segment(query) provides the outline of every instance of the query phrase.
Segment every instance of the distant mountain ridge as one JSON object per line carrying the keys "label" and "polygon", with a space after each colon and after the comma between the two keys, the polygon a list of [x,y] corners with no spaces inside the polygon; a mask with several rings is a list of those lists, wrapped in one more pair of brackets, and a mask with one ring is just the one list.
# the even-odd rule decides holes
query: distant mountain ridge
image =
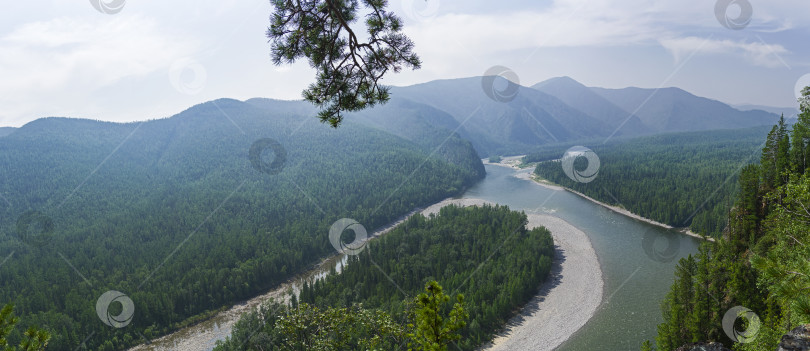
{"label": "distant mountain ridge", "polygon": [[645,125],[637,115],[631,113],[609,101],[595,92],[591,89],[569,77],[560,77],[550,79],[532,86],[532,88],[542,91],[558,98],[567,104],[587,114],[596,118],[612,127],[616,130],[621,131],[623,135],[640,135],[652,133],[652,129]]}
{"label": "distant mountain ridge", "polygon": [[555,97],[540,91],[526,87],[518,86],[513,99],[503,102],[496,101],[487,96],[482,86],[481,77],[447,80],[440,80],[412,86],[391,88],[392,102],[399,100],[406,100],[445,112],[454,118],[457,123],[457,133],[469,139],[481,155],[525,152],[535,146],[609,135],[612,131],[609,125],[572,107]]}
{"label": "distant mountain ridge", "polygon": [[[462,143],[470,143],[479,156],[531,153],[544,145],[562,144],[587,140],[594,141],[674,132],[734,129],[776,124],[781,112],[788,118],[793,114],[790,108],[773,108],[762,106],[740,106],[741,110],[722,102],[697,96],[678,88],[649,89],[632,87],[617,89],[588,87],[569,77],[552,78],[529,87],[516,85],[501,78],[486,80],[482,77],[439,80],[408,86],[391,88],[391,101],[367,110],[346,114],[346,121],[353,121],[413,141],[430,151],[447,137],[451,147],[464,147]],[[290,101],[256,98],[245,101],[248,105],[288,116],[315,116],[318,108],[304,101]],[[498,101],[488,95],[486,89],[502,90],[507,87],[515,94]],[[16,129],[1,128],[0,137],[13,133]],[[299,123],[318,123],[314,117]],[[446,150],[450,154],[458,156],[455,152]]]}
{"label": "distant mountain ridge", "polygon": [[[467,139],[480,156],[530,153],[540,146],[586,140],[603,140],[673,132],[735,129],[776,124],[778,114],[762,110],[741,111],[719,101],[696,96],[679,88],[650,89],[638,88],[611,89],[588,87],[569,77],[552,78],[529,87],[514,85],[501,78],[495,80],[493,90],[504,90],[510,83],[516,93],[499,102],[486,95],[484,77],[439,80],[403,87],[392,87],[390,101],[386,104],[347,115],[345,120],[358,122],[416,142],[428,135],[434,141],[449,137]],[[251,99],[246,102],[259,107],[288,110],[289,113],[314,115],[317,111],[315,107],[302,101],[282,101],[266,99]]]}
{"label": "distant mountain ridge", "polygon": [[741,111],[755,110],[759,110],[764,111],[778,115],[784,115],[786,119],[797,116],[800,112],[798,108],[794,107],[779,107],[759,105],[745,104],[740,105],[730,105],[733,107]]}
{"label": "distant mountain ridge", "polygon": [[687,131],[735,129],[775,124],[779,117],[774,110],[767,111],[760,109],[741,111],[719,101],[697,96],[678,88],[649,89],[637,88],[612,89],[588,87],[569,77],[552,78],[529,87],[515,86],[515,94],[502,102],[496,101],[486,94],[485,89],[504,90],[507,83],[503,78],[493,84],[498,87],[488,87],[482,76],[434,81],[410,86],[392,88],[390,103],[351,116],[400,136],[414,125],[450,130],[471,142],[480,155],[527,153],[542,145],[566,143],[582,140],[594,140]]}
{"label": "distant mountain ridge", "polygon": [[724,129],[733,129],[775,124],[779,116],[762,110],[740,111],[722,102],[697,96],[678,88],[648,89],[631,87],[622,89],[590,88],[591,90],[623,109],[637,115],[645,125],[656,133],[667,132],[694,131]]}

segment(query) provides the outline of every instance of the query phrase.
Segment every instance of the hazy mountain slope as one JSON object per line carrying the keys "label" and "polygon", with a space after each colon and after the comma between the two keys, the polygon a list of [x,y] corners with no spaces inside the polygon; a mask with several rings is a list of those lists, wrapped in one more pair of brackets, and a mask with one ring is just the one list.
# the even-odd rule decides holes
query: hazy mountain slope
{"label": "hazy mountain slope", "polygon": [[[264,98],[254,98],[244,101],[246,103],[256,107],[271,111],[275,113],[283,115],[308,116],[315,116],[319,110],[312,104],[301,100],[280,100]],[[307,123],[317,121],[313,118],[307,119],[301,118],[301,123]]]}
{"label": "hazy mountain slope", "polygon": [[605,123],[615,130],[618,129],[617,135],[632,136],[646,134],[652,131],[645,126],[637,116],[633,115],[602,97],[594,92],[589,88],[574,80],[568,77],[559,77],[546,80],[531,87],[535,89],[556,97],[568,105]]}
{"label": "hazy mountain slope", "polygon": [[[417,143],[431,150],[439,145],[452,133],[457,134],[445,142],[451,146],[465,139],[473,145],[479,156],[527,153],[545,145],[604,139],[608,137],[625,137],[679,131],[694,131],[738,128],[774,124],[776,116],[763,111],[740,111],[720,102],[695,96],[677,88],[660,89],[650,97],[654,90],[637,88],[615,89],[589,88],[568,77],[555,78],[537,84],[530,88],[518,86],[515,94],[500,102],[487,95],[486,89],[503,92],[507,86],[506,79],[497,78],[493,87],[484,87],[483,76],[458,79],[440,80],[404,87],[392,87],[390,102],[368,110],[347,114],[346,119],[389,132]],[[247,102],[259,107],[268,108],[288,114],[306,114],[314,116],[318,109],[303,101],[283,101],[264,99],[253,99]],[[649,101],[638,109],[649,96]]]}
{"label": "hazy mountain slope", "polygon": [[762,111],[739,111],[721,102],[696,96],[678,88],[646,89],[631,87],[622,89],[590,88],[596,93],[628,112],[634,112],[641,119],[644,124],[655,132],[691,131],[725,129],[731,129],[765,125],[772,125],[776,123],[778,116]]}
{"label": "hazy mountain slope", "polygon": [[780,116],[784,114],[785,117],[788,122],[792,122],[789,119],[799,114],[798,108],[792,107],[778,107],[759,105],[743,104],[745,105],[731,105],[735,108],[741,111],[759,110],[775,114]]}
{"label": "hazy mountain slope", "polygon": [[0,137],[2,137],[10,134],[16,130],[18,128],[10,127],[0,127]]}
{"label": "hazy mountain slope", "polygon": [[[446,113],[426,105],[395,98],[388,103],[374,108],[355,113],[348,113],[345,120],[388,132],[392,134],[408,140],[420,145],[425,152],[444,159],[457,166],[473,173],[475,177],[482,177],[486,174],[483,165],[480,161],[480,157],[468,140],[471,139],[453,118]],[[301,101],[295,102],[255,98],[246,101],[252,105],[279,112],[288,113],[297,112],[313,117],[317,111],[310,103]],[[317,123],[317,119],[311,118],[300,123]]]}
{"label": "hazy mountain slope", "polygon": [[[608,125],[586,114],[567,105],[555,97],[530,88],[520,87],[511,101],[499,102],[492,99],[485,94],[481,77],[436,81],[405,87],[392,88],[391,92],[392,96],[428,105],[448,113],[465,129],[460,134],[469,136],[479,152],[485,155],[489,153],[519,152],[534,146],[596,136],[607,136],[613,131]],[[496,82],[497,89],[503,89],[505,82]]]}
{"label": "hazy mountain slope", "polygon": [[[48,350],[74,350],[86,337],[89,349],[118,349],[143,340],[139,333],[149,338],[194,321],[190,318],[263,292],[335,252],[328,238],[330,226],[339,218],[354,218],[370,232],[414,209],[455,194],[484,175],[475,173],[476,164],[459,167],[425,151],[425,146],[349,121],[336,130],[295,111],[304,104],[279,103],[280,109],[258,108],[252,104],[224,99],[197,105],[171,118],[126,124],[64,118],[50,118],[33,121],[0,140],[0,254],[8,258],[0,271],[0,301],[14,303],[23,325],[38,324],[54,334]],[[110,328],[100,321],[94,310],[99,296],[107,290],[120,290],[132,299],[136,308],[132,324],[123,329]],[[268,163],[274,159],[270,149],[254,160],[249,156],[252,145],[261,138],[275,138],[286,151],[286,164],[278,173],[255,170],[253,161]],[[481,165],[470,146],[457,145],[461,159]],[[26,218],[36,219],[31,226],[24,226]]]}
{"label": "hazy mountain slope", "polygon": [[[444,112],[424,104],[417,103],[400,98],[394,99],[387,104],[357,113],[352,114],[348,117],[359,123],[386,131],[422,146],[425,152],[441,158],[482,178],[486,173],[483,165],[480,161],[481,157],[470,140],[475,140],[453,117]],[[496,144],[489,147],[497,147]]]}

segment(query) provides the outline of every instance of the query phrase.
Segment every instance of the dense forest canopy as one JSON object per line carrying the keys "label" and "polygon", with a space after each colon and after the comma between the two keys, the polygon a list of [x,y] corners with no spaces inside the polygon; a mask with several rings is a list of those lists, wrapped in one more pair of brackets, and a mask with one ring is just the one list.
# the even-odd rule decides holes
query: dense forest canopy
{"label": "dense forest canopy", "polygon": [[[699,234],[718,237],[726,226],[726,219],[738,189],[736,180],[741,166],[756,161],[768,129],[756,127],[747,129],[666,134],[625,140],[619,140],[604,144],[589,145],[600,161],[597,176],[590,182],[578,182],[568,177],[562,170],[559,160],[569,146],[549,147],[527,155],[523,159],[523,163],[539,162],[534,172],[538,176],[609,204],[623,207],[634,213],[678,228],[687,227]],[[573,165],[579,170],[588,166],[586,160],[580,156]]]}
{"label": "dense forest canopy", "polygon": [[[15,345],[29,325],[37,325],[52,334],[49,350],[72,350],[82,344],[92,350],[119,350],[194,322],[226,306],[268,290],[335,252],[327,237],[331,224],[341,218],[351,218],[363,224],[370,232],[417,208],[457,194],[483,176],[483,166],[469,144],[453,139],[410,141],[351,122],[336,130],[314,123],[301,125],[301,116],[279,107],[275,111],[232,100],[217,100],[192,108],[172,118],[127,124],[56,118],[37,120],[0,139],[0,254],[7,259],[0,271],[0,301],[13,304],[21,322],[7,337]],[[131,323],[120,329],[105,325],[96,312],[96,304],[103,292],[122,291],[135,305]]]}
{"label": "dense forest canopy", "polygon": [[[658,335],[655,341],[657,350],[668,351],[687,343],[699,341],[719,341],[736,350],[775,350],[783,334],[800,325],[810,323],[810,260],[810,173],[808,169],[808,160],[810,156],[810,87],[803,89],[802,111],[796,123],[789,126],[782,120],[770,130],[764,143],[759,164],[746,165],[739,177],[739,190],[734,207],[730,211],[728,229],[717,243],[705,243],[698,254],[681,260],[676,271],[675,281],[661,307],[665,322],[658,326]],[[736,311],[749,311],[743,316],[735,316]]]}
{"label": "dense forest canopy", "polygon": [[[529,230],[525,227],[526,214],[512,211],[505,206],[459,207],[451,205],[441,209],[438,215],[427,217],[417,214],[384,236],[372,241],[363,253],[352,257],[340,274],[331,274],[324,279],[304,286],[297,301],[323,310],[363,308],[391,318],[391,322],[407,328],[414,321],[412,300],[429,281],[436,280],[452,297],[461,292],[469,319],[460,331],[461,339],[454,342],[450,349],[473,350],[491,339],[494,333],[502,329],[509,318],[535,295],[550,271],[554,253],[554,246],[549,231],[541,227]],[[274,321],[285,316],[285,308],[270,305],[257,313],[247,314],[236,324],[232,337],[217,347],[218,351],[235,350],[260,350],[283,345],[283,335]]]}

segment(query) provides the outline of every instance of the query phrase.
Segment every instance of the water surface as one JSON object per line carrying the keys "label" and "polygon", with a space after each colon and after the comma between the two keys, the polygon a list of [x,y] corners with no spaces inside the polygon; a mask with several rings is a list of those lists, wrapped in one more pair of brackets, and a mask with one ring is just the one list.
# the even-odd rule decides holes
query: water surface
{"label": "water surface", "polygon": [[463,197],[478,198],[506,205],[515,210],[553,215],[561,218],[583,231],[589,236],[600,263],[604,277],[604,298],[593,318],[571,338],[560,346],[557,350],[639,350],[642,342],[647,339],[653,340],[656,334],[656,325],[662,322],[660,303],[668,291],[673,279],[674,268],[679,258],[696,253],[701,240],[667,229],[656,226],[621,215],[567,191],[553,190],[539,186],[530,181],[516,178],[514,170],[499,166],[486,165],[487,178],[468,190]]}
{"label": "water surface", "polygon": [[[600,263],[604,278],[604,299],[592,319],[557,350],[575,351],[588,350],[638,350],[642,341],[655,338],[657,324],[661,323],[660,302],[670,287],[676,262],[680,258],[696,252],[700,240],[621,215],[567,191],[547,189],[515,175],[520,172],[506,167],[486,165],[487,177],[467,191],[462,197],[481,199],[509,206],[512,210],[521,210],[531,213],[548,214],[559,217],[583,231],[589,236]],[[219,315],[195,326],[170,335],[150,347],[156,349],[174,349],[189,345],[194,349],[211,350],[215,342],[228,336],[236,315]],[[277,290],[276,295],[297,290],[302,281],[323,277],[332,267],[345,261],[344,257],[334,256],[318,269],[295,279]]]}

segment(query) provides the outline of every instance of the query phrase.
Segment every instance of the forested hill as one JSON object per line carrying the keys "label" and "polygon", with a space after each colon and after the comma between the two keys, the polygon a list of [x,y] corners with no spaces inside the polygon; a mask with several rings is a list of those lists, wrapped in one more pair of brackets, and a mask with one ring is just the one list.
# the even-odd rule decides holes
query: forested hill
{"label": "forested hill", "polygon": [[627,111],[633,111],[642,121],[647,126],[658,132],[692,131],[703,130],[726,129],[768,125],[773,125],[780,115],[760,110],[741,111],[719,101],[696,96],[679,88],[647,89],[631,87],[622,89],[614,89],[592,88],[593,91]]}
{"label": "forested hill", "polygon": [[728,217],[728,228],[723,238],[716,243],[705,243],[698,254],[681,260],[678,265],[672,287],[662,304],[664,322],[658,326],[658,335],[655,341],[656,350],[669,351],[688,343],[699,341],[717,341],[741,351],[802,349],[781,344],[782,335],[797,327],[810,323],[810,260],[810,211],[810,144],[810,88],[805,88],[802,111],[797,123],[789,127],[782,121],[772,128],[764,142],[759,164],[746,165],[739,177],[740,192]]}
{"label": "forested hill", "polygon": [[[398,99],[394,99],[387,104],[368,110],[349,114],[347,119],[360,124],[387,132],[413,142],[422,147],[423,151],[442,158],[472,173],[477,177],[483,177],[485,170],[478,153],[473,149],[474,144],[469,141],[470,136],[459,131],[459,124],[451,116],[444,112],[426,105]],[[284,110],[293,113],[313,115],[318,112],[311,104],[298,101],[287,101],[257,98],[245,101],[257,107],[274,111]]]}
{"label": "forested hill", "polygon": [[763,111],[741,111],[718,101],[696,96],[677,88],[655,89],[628,88],[624,89],[607,89],[587,87],[569,78],[556,78],[527,87],[492,76],[440,80],[409,86],[391,88],[392,101],[371,111],[381,110],[380,115],[400,118],[404,111],[407,116],[429,113],[436,121],[471,141],[481,156],[526,154],[541,145],[549,145],[589,139],[603,141],[607,139],[684,131],[702,131],[772,125],[779,119],[779,115]]}
{"label": "forested hill", "polygon": [[10,127],[0,127],[0,137],[6,136],[16,130],[16,128]]}
{"label": "forested hill", "polygon": [[[455,137],[414,142],[349,121],[336,131],[294,108],[264,108],[248,103],[224,99],[197,105],[171,118],[124,124],[65,118],[49,118],[33,121],[0,139],[0,255],[5,260],[0,271],[0,302],[14,304],[23,324],[8,339],[14,345],[27,325],[38,324],[53,334],[48,350],[73,350],[84,343],[89,350],[119,350],[193,321],[207,313],[263,292],[335,252],[328,238],[329,227],[340,218],[353,218],[366,227],[369,233],[414,209],[458,193],[484,176],[480,160],[469,144]],[[122,292],[134,301],[134,317],[126,328],[116,329],[101,322],[95,308],[100,296],[111,289]],[[430,145],[443,146],[434,152]]]}
{"label": "forested hill", "polygon": [[[748,129],[676,133],[642,137],[628,140],[615,140],[606,144],[599,142],[588,145],[599,159],[598,175],[588,183],[574,181],[563,172],[559,159],[565,153],[568,146],[552,148],[528,155],[522,160],[526,163],[539,162],[534,173],[543,178],[572,189],[611,205],[621,206],[636,214],[676,227],[689,227],[693,231],[702,235],[719,236],[727,225],[726,218],[737,193],[737,176],[742,165],[755,162],[769,128],[757,127]],[[583,170],[587,167],[585,158],[579,157],[574,164],[576,170]]]}
{"label": "forested hill", "polygon": [[[465,307],[469,315],[468,323],[460,331],[461,339],[454,342],[450,349],[473,350],[491,339],[521,307],[535,295],[541,283],[548,278],[554,256],[554,245],[550,232],[544,227],[526,229],[526,213],[511,211],[505,206],[458,207],[451,205],[441,209],[438,214],[427,217],[417,214],[395,228],[383,237],[370,243],[359,255],[350,257],[350,261],[340,274],[332,274],[310,285],[306,284],[300,293],[300,302],[316,306],[321,309],[362,307],[393,316],[393,322],[373,324],[371,335],[388,343],[396,336],[385,332],[393,325],[401,325],[404,330],[412,330],[407,324],[414,324],[413,299],[428,281],[437,280],[450,294],[463,293]],[[291,346],[300,336],[314,344],[338,344],[341,335],[350,341],[369,336],[350,326],[340,325],[341,332],[332,333],[320,327],[333,321],[320,319],[311,324],[299,322],[289,330],[273,322],[278,319],[301,320],[290,316],[284,307],[271,305],[260,313],[255,312],[244,314],[236,325],[230,338],[216,347],[217,351],[299,349]],[[353,348],[332,346],[329,350],[398,350],[414,340],[404,339],[386,348]],[[486,265],[477,263],[486,258]]]}

